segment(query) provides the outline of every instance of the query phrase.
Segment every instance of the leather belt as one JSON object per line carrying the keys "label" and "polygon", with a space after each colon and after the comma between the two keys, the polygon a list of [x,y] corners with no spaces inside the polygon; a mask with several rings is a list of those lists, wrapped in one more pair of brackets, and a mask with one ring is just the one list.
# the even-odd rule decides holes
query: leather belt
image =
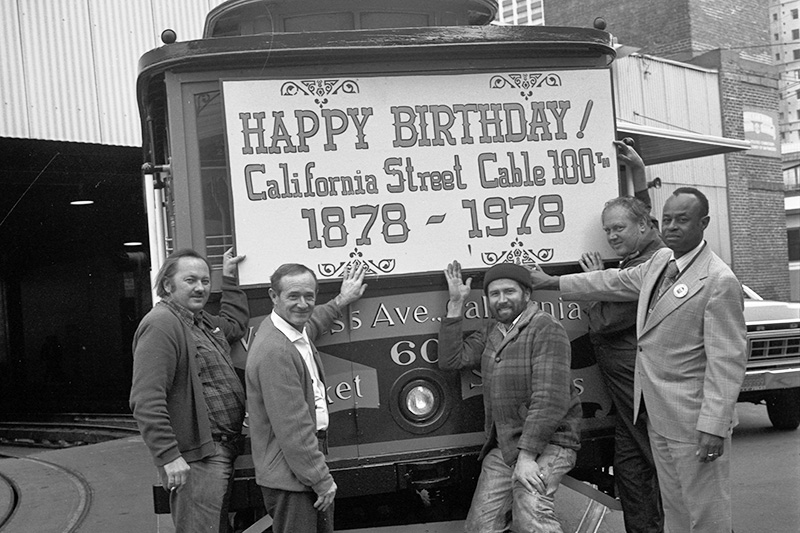
{"label": "leather belt", "polygon": [[327,455],[328,451],[327,438],[327,430],[318,430],[316,434],[318,441],[318,448],[322,453]]}
{"label": "leather belt", "polygon": [[236,444],[244,440],[244,435],[240,433],[238,434],[216,434],[212,435],[212,439],[217,442],[228,443]]}

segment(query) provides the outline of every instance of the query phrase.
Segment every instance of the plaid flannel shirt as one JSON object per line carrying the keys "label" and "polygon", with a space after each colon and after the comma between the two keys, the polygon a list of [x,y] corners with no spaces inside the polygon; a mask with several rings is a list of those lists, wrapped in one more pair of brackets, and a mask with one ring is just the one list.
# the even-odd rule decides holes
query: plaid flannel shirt
{"label": "plaid flannel shirt", "polygon": [[171,301],[162,301],[163,304],[171,308],[188,327],[197,346],[197,352],[194,356],[198,359],[199,376],[203,386],[203,394],[207,406],[212,435],[237,435],[241,433],[245,412],[245,393],[241,382],[234,369],[230,354],[230,346],[220,328],[213,330],[203,319],[203,310],[195,316],[187,309]]}

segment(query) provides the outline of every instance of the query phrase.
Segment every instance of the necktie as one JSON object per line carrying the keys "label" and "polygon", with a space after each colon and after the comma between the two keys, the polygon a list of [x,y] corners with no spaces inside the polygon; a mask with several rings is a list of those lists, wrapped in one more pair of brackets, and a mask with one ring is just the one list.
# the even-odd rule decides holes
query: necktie
{"label": "necktie", "polygon": [[674,283],[679,273],[679,271],[675,260],[671,259],[666,269],[660,285],[658,291],[658,298],[660,298]]}

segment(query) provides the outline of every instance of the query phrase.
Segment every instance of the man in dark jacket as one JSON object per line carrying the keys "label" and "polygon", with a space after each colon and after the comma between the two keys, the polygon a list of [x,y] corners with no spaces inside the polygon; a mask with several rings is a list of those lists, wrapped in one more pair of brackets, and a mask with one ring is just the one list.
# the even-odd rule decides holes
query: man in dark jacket
{"label": "man in dark jacket", "polygon": [[158,468],[164,489],[170,491],[170,506],[176,533],[206,531],[228,532],[227,506],[235,459],[239,452],[245,409],[245,394],[230,357],[230,345],[240,339],[246,330],[249,314],[246,296],[236,285],[236,266],[245,256],[234,256],[231,249],[224,253],[221,311],[217,317],[203,311],[211,290],[210,270],[207,261],[195,251],[187,249],[175,252],[167,259],[157,275],[156,290],[161,299],[141,321],[133,340],[133,375],[130,404],[145,443],[148,447]]}
{"label": "man in dark jacket", "polygon": [[568,336],[559,322],[532,302],[529,271],[520,265],[500,264],[489,269],[484,278],[484,290],[495,319],[464,339],[462,329],[464,304],[471,291],[471,278],[463,283],[459,262],[452,262],[445,271],[450,297],[439,335],[439,366],[444,369],[480,368],[482,373],[486,442],[481,453],[482,468],[465,526],[466,532],[515,531],[558,533],[562,531],[554,512],[554,495],[562,478],[574,465],[580,444],[579,429],[582,413],[577,391],[573,385],[570,372],[571,356]]}
{"label": "man in dark jacket", "polygon": [[[637,302],[592,302],[586,305],[590,335],[599,368],[616,410],[614,473],[618,494],[623,508],[626,533],[659,533],[663,531],[663,514],[657,477],[647,431],[646,415],[642,412],[634,425],[633,403],[634,375],[637,343],[636,332]],[[633,198],[617,198],[608,203],[603,212],[603,224],[611,245],[623,259],[619,265],[622,270],[645,262],[659,249],[665,247],[654,227],[649,224],[649,213],[642,202]],[[601,270],[604,265],[597,254],[587,252],[580,260],[585,271]]]}
{"label": "man in dark jacket", "polygon": [[[634,424],[633,395],[637,341],[636,330],[637,302],[606,302],[596,301],[587,303],[585,309],[588,317],[590,338],[593,345],[599,369],[616,410],[614,471],[617,493],[623,508],[626,533],[661,533],[664,529],[664,517],[656,470],[648,436],[646,414],[642,412]],[[621,259],[619,269],[630,268],[647,261],[658,249],[666,247],[651,220],[650,205],[643,162],[636,152],[626,144],[617,142],[617,146],[620,158],[632,172],[636,197],[620,197],[607,202],[602,212],[602,223],[609,245]],[[580,263],[585,271],[602,270],[604,266],[599,254],[595,252],[583,253]]]}

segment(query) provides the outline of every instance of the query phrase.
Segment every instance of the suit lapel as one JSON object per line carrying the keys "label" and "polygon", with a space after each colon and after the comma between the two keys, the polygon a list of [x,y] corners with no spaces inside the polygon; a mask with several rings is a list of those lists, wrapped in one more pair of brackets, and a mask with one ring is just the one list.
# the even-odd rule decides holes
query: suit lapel
{"label": "suit lapel", "polygon": [[657,251],[651,260],[652,264],[652,274],[648,273],[645,277],[640,293],[640,303],[637,310],[637,322],[642,329],[641,333],[646,329],[648,314],[649,303],[664,270],[672,255],[670,250],[666,248],[665,249]]}
{"label": "suit lapel", "polygon": [[[670,314],[678,309],[687,302],[704,287],[705,280],[708,276],[708,268],[712,255],[707,245],[698,256],[680,276],[672,287],[657,301],[648,315],[641,333],[643,334],[654,327]],[[682,296],[678,296],[681,286],[685,286],[686,292]]]}

